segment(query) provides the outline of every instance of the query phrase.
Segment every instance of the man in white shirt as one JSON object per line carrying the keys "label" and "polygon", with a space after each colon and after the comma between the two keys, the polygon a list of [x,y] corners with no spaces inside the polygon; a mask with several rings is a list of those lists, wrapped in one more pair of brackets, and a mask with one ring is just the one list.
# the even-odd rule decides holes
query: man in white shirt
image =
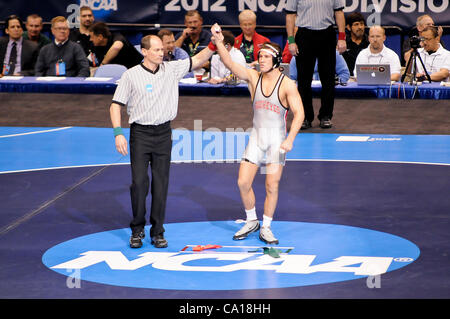
{"label": "man in white shirt", "polygon": [[[228,77],[230,76],[231,72],[224,64],[218,54],[212,56],[211,63],[211,77],[208,82],[212,84],[216,84],[226,82]],[[240,50],[234,47],[235,37],[231,32],[227,31],[221,31],[224,36],[224,44],[228,51],[233,61],[244,66],[246,65],[246,60],[244,56]]]}
{"label": "man in white shirt", "polygon": [[365,49],[362,50],[358,55],[355,64],[354,74],[356,77],[356,65],[361,64],[389,64],[391,73],[391,81],[399,81],[400,79],[401,67],[400,60],[397,54],[392,50],[386,47],[384,43],[386,39],[385,30],[380,26],[372,26],[369,31],[369,41],[370,45]]}
{"label": "man in white shirt", "polygon": [[[439,33],[438,28],[431,26],[426,28],[422,31],[423,43],[423,48],[418,49],[419,54],[432,81],[449,81],[450,61],[450,51],[444,49],[439,42]],[[423,80],[425,79],[425,73],[419,60],[416,57],[416,63],[418,70],[417,78]]]}

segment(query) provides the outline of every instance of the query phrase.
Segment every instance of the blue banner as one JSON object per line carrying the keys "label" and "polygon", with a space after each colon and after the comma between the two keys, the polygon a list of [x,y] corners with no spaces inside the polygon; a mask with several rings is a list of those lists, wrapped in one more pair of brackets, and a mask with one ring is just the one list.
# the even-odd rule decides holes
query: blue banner
{"label": "blue banner", "polygon": [[[38,0],[34,1],[18,0],[12,1],[0,0],[1,21],[11,14],[16,14],[25,19],[27,15],[34,13],[41,15],[44,21],[50,21],[54,16],[61,15],[66,16],[71,24],[76,24],[80,6],[87,6],[91,7],[97,20],[112,23],[173,24],[184,24],[184,14],[189,10],[199,10],[204,20],[204,24],[212,24],[217,22],[223,25],[238,25],[238,14],[245,9],[249,9],[257,13],[257,25],[276,26],[285,26],[284,10],[287,0],[138,0]],[[421,15],[428,14],[434,19],[436,25],[450,25],[450,0],[346,0],[345,14],[355,11],[363,12],[369,26],[374,24],[398,26],[406,30],[414,26],[417,18]]]}

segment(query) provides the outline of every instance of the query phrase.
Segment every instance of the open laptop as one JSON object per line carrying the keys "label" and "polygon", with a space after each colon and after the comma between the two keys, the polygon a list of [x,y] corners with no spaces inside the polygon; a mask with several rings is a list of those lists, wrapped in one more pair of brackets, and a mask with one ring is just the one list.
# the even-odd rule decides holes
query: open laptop
{"label": "open laptop", "polygon": [[357,85],[388,85],[391,83],[391,79],[390,64],[357,64],[356,67]]}
{"label": "open laptop", "polygon": [[[290,67],[289,63],[281,63],[279,67],[281,73],[287,76],[288,77],[290,77]],[[256,64],[255,67],[256,71],[260,72],[260,68],[259,64]]]}

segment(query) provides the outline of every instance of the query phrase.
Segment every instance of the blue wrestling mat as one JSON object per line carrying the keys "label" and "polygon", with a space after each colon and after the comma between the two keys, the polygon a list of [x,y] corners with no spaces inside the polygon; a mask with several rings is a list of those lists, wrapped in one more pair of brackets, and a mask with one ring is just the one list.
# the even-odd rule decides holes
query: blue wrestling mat
{"label": "blue wrestling mat", "polygon": [[[169,247],[157,250],[150,243],[147,225],[143,248],[131,249],[128,245],[131,210],[129,187],[131,180],[129,157],[116,153],[112,129],[78,127],[44,128],[0,127],[0,203],[0,297],[5,298],[130,298],[173,299],[204,298],[222,299],[377,298],[450,298],[449,266],[450,230],[450,136],[424,135],[313,134],[300,132],[289,154],[280,185],[280,194],[272,228],[281,243],[271,247],[260,241],[256,232],[243,241],[233,241],[232,236],[242,225],[240,220],[245,217],[236,182],[240,157],[248,139],[247,132],[192,131],[174,130],[172,160],[165,228]],[[261,220],[265,194],[263,170],[255,177],[256,211]]]}

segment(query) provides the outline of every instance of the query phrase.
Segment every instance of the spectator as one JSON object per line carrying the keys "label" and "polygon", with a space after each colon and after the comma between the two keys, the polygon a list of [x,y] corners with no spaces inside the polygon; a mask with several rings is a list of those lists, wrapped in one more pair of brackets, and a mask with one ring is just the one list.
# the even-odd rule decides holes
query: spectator
{"label": "spectator", "polygon": [[130,68],[141,63],[143,59],[143,55],[139,52],[136,49],[122,34],[118,33],[112,34],[106,24],[102,22],[96,22],[89,29],[91,40],[93,44],[93,51],[100,64],[100,65],[111,64],[118,64],[123,65],[128,68]]}
{"label": "spectator", "polygon": [[369,31],[369,40],[370,44],[368,48],[362,50],[357,57],[355,64],[354,74],[356,77],[356,65],[361,64],[390,64],[391,81],[399,81],[401,69],[400,60],[397,54],[392,50],[388,48],[384,45],[384,41],[386,40],[385,31],[381,26],[372,26]]}
{"label": "spectator", "polygon": [[192,57],[199,52],[209,44],[211,37],[211,33],[208,31],[203,29],[203,20],[200,14],[197,10],[190,10],[185,15],[185,21],[184,21],[186,28],[181,32],[177,35],[175,43],[176,46],[181,48],[185,51]]}
{"label": "spectator", "polygon": [[35,76],[56,76],[79,77],[87,77],[90,75],[89,64],[82,48],[79,44],[69,40],[69,24],[65,17],[61,16],[57,16],[51,20],[51,30],[54,37],[54,42],[46,45],[40,50],[35,69]]}
{"label": "spectator", "polygon": [[39,48],[37,44],[29,40],[23,39],[23,24],[19,17],[15,15],[10,15],[5,22],[5,31],[8,36],[0,38],[0,60],[2,63],[2,75],[22,75],[29,76],[34,75],[34,67],[38,56]]}
{"label": "spectator", "polygon": [[175,40],[174,35],[172,31],[167,29],[162,29],[158,32],[158,36],[161,40],[163,44],[164,54],[163,60],[166,61],[170,61],[184,59],[189,58],[189,56],[186,51],[180,48],[175,46]]}
{"label": "spectator", "polygon": [[32,14],[27,17],[26,25],[25,23],[25,25],[27,30],[23,34],[23,38],[29,40],[30,40],[38,44],[40,50],[44,45],[51,43],[51,40],[45,35],[41,33],[43,28],[42,17],[36,14]]}
{"label": "spectator", "polygon": [[[440,38],[438,28],[430,26],[421,31],[421,35],[423,38],[423,48],[418,49],[418,52],[432,81],[449,81],[450,61],[450,51],[444,49],[442,45],[438,42]],[[425,80],[425,75],[421,64],[418,58],[416,62],[418,69],[418,79]]]}
{"label": "spectator", "polygon": [[245,58],[247,63],[252,67],[256,66],[258,59],[258,54],[259,50],[263,43],[270,42],[270,39],[259,34],[255,31],[256,27],[256,15],[253,11],[249,10],[243,10],[239,15],[239,21],[242,32],[239,36],[236,37],[234,46],[240,50],[243,54]]}
{"label": "spectator", "polygon": [[[336,76],[338,83],[342,84],[346,84],[348,81],[350,77],[350,73],[347,65],[342,55],[341,56],[337,50],[336,52]],[[290,77],[291,79],[296,81],[297,79],[296,57],[294,56],[291,61],[290,64]],[[320,79],[318,71],[318,64],[316,60],[316,63],[313,76],[313,80],[320,80]]]}
{"label": "spectator", "polygon": [[[412,50],[411,48],[410,41],[411,37],[416,36],[422,36],[422,32],[426,27],[433,26],[435,25],[433,20],[430,15],[424,14],[426,15],[419,16],[416,21],[416,27],[411,30],[408,37],[406,37],[403,43],[402,48],[403,57],[406,63],[409,61],[411,54]],[[443,32],[443,28],[439,26],[438,31],[438,41],[439,43]]]}
{"label": "spectator", "polygon": [[[80,27],[72,29],[70,33],[69,39],[74,42],[78,43],[83,49],[87,57],[91,54],[93,48],[93,44],[90,40],[90,35],[89,30],[90,26],[94,23],[94,17],[93,12],[91,8],[87,6],[81,6],[80,9],[79,22],[80,20]],[[91,61],[91,65],[96,66],[95,61]]]}
{"label": "spectator", "polygon": [[[227,77],[230,77],[231,71],[225,66],[220,57],[221,56],[217,54],[212,56],[211,63],[211,79],[207,82],[214,84],[222,83],[227,81]],[[223,43],[228,51],[233,61],[246,67],[246,61],[244,56],[241,51],[234,47],[235,39],[234,35],[229,31],[222,31],[224,38]]]}
{"label": "spectator", "polygon": [[[180,60],[185,59],[190,57],[187,52],[180,48],[175,46],[175,40],[174,35],[172,31],[168,29],[161,29],[157,35],[161,40],[163,44],[164,56],[162,61],[169,61]],[[194,77],[193,72],[190,72],[183,77],[190,78]]]}
{"label": "spectator", "polygon": [[355,67],[355,62],[358,55],[360,51],[368,47],[369,43],[368,38],[365,32],[365,20],[362,14],[358,12],[352,12],[346,19],[346,28],[350,33],[350,37],[346,38],[347,49],[342,55],[346,62],[351,76],[354,76],[353,71]]}

